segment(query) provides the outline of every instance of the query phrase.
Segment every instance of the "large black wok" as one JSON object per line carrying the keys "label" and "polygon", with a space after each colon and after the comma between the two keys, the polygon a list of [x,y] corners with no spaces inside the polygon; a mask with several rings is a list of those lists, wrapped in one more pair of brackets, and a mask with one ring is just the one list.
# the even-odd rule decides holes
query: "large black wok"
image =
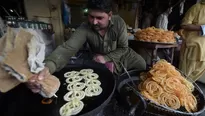
{"label": "large black wok", "polygon": [[98,114],[108,103],[110,101],[115,89],[115,85],[116,85],[114,77],[104,65],[96,63],[89,61],[83,61],[83,63],[71,65],[69,65],[53,75],[57,76],[60,80],[61,82],[61,86],[59,90],[56,94],[58,96],[57,100],[56,97],[52,103],[53,104],[46,105],[41,104],[41,100],[43,99],[39,94],[35,94],[30,91],[24,84],[19,85],[19,86],[5,94],[1,95],[0,100],[0,116],[60,116],[59,111],[60,107],[66,103],[63,99],[63,96],[67,93],[65,79],[63,75],[65,72],[73,70],[79,70],[87,68],[91,68],[93,69],[95,73],[99,74],[99,79],[101,82],[101,87],[103,88],[103,92],[98,96],[96,97],[86,98],[85,97],[83,101],[85,105],[83,109],[78,115],[83,116],[94,116]]}
{"label": "large black wok", "polygon": [[[144,99],[141,94],[138,91],[132,90],[136,88],[138,83],[136,83],[136,80],[138,80],[138,78],[136,78],[142,71],[133,70],[128,72],[131,77],[131,79],[129,78],[128,77],[127,73],[123,73],[123,74],[119,76],[119,79],[117,85],[117,93],[119,94],[117,98],[118,102],[127,110],[128,110],[128,114],[126,115],[132,116],[136,116],[134,115],[141,116],[144,114],[144,113],[147,107],[147,105]],[[134,82],[134,86],[132,82],[132,80]],[[132,88],[133,86],[135,88]],[[131,85],[132,87],[130,87]]]}

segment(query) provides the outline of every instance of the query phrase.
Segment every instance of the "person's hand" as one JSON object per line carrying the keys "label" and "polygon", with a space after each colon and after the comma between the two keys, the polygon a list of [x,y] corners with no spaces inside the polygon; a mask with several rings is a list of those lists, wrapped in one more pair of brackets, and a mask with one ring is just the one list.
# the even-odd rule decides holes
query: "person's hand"
{"label": "person's hand", "polygon": [[113,73],[114,71],[114,63],[112,62],[108,62],[106,63],[105,64],[105,65],[110,71],[111,72]]}
{"label": "person's hand", "polygon": [[112,62],[106,62],[103,56],[98,54],[99,55],[95,55],[93,59],[95,59],[93,60],[99,63],[105,64],[105,65],[110,71],[111,72],[113,73],[114,71],[114,63]]}
{"label": "person's hand", "polygon": [[32,92],[37,93],[39,93],[41,89],[41,85],[37,82],[41,80],[42,80],[49,75],[50,75],[50,74],[49,70],[46,66],[42,71],[37,74],[33,75],[29,80],[27,83],[28,87],[29,88],[30,88]]}
{"label": "person's hand", "polygon": [[103,56],[101,55],[95,55],[93,59],[94,61],[100,63],[105,64],[106,62]]}

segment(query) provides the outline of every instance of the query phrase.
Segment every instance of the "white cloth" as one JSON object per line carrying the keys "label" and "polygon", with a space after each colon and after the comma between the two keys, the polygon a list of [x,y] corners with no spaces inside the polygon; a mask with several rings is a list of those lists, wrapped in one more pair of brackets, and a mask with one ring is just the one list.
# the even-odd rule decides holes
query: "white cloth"
{"label": "white cloth", "polygon": [[201,25],[202,32],[201,35],[204,36],[205,36],[205,25]]}
{"label": "white cloth", "polygon": [[30,42],[29,42],[27,46],[28,48],[28,63],[30,67],[30,71],[34,73],[38,73],[42,70],[44,69],[44,65],[45,65],[43,62],[45,58],[45,44],[42,37],[34,30],[26,30],[28,31],[34,35]]}
{"label": "white cloth", "polygon": [[[45,50],[45,56],[47,56],[51,54],[52,52],[56,47],[54,38],[54,34],[51,33],[47,31],[30,29],[24,29],[27,31],[31,33],[34,33],[34,35],[40,36],[41,39],[37,39],[40,41],[42,42],[40,43],[44,42],[46,47]],[[13,28],[13,29],[16,35],[19,31],[21,29],[19,28]]]}
{"label": "white cloth", "polygon": [[160,16],[158,16],[156,24],[156,28],[165,29],[163,30],[168,30],[168,15],[165,13],[161,14]]}
{"label": "white cloth", "polygon": [[51,33],[47,31],[38,30],[34,30],[39,34],[37,35],[41,36],[46,46],[45,51],[45,56],[46,56],[50,55],[55,48],[55,45],[54,34]]}
{"label": "white cloth", "polygon": [[[55,43],[53,35],[55,34],[50,34],[50,33],[45,31],[45,32],[41,30],[27,29],[23,29],[26,30],[28,32],[32,33],[34,35],[33,40],[35,37],[36,41],[32,40],[30,43],[31,45],[29,46],[36,46],[36,49],[32,49],[34,48],[28,46],[29,52],[28,50],[29,54],[28,61],[30,67],[30,71],[34,73],[38,73],[40,71],[44,68],[43,63],[43,62],[45,58],[45,56],[48,56],[55,48]],[[15,35],[19,32],[20,28],[13,28]]]}

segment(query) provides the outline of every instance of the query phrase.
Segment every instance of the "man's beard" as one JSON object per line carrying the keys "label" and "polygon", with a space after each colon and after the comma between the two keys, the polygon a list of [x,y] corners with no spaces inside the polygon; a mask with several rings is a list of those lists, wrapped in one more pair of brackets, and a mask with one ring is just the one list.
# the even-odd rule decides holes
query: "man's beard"
{"label": "man's beard", "polygon": [[99,31],[97,30],[102,30],[102,28],[98,25],[92,25],[92,27],[93,29]]}

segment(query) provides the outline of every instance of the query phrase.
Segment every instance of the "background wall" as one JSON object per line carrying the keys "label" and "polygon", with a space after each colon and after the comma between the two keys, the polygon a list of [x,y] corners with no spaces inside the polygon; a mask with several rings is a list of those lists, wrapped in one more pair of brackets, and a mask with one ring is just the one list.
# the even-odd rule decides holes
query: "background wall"
{"label": "background wall", "polygon": [[25,9],[27,17],[30,20],[36,20],[46,22],[48,23],[52,23],[55,34],[55,40],[57,45],[60,45],[64,40],[63,32],[64,32],[63,28],[61,12],[61,0],[24,0]]}

